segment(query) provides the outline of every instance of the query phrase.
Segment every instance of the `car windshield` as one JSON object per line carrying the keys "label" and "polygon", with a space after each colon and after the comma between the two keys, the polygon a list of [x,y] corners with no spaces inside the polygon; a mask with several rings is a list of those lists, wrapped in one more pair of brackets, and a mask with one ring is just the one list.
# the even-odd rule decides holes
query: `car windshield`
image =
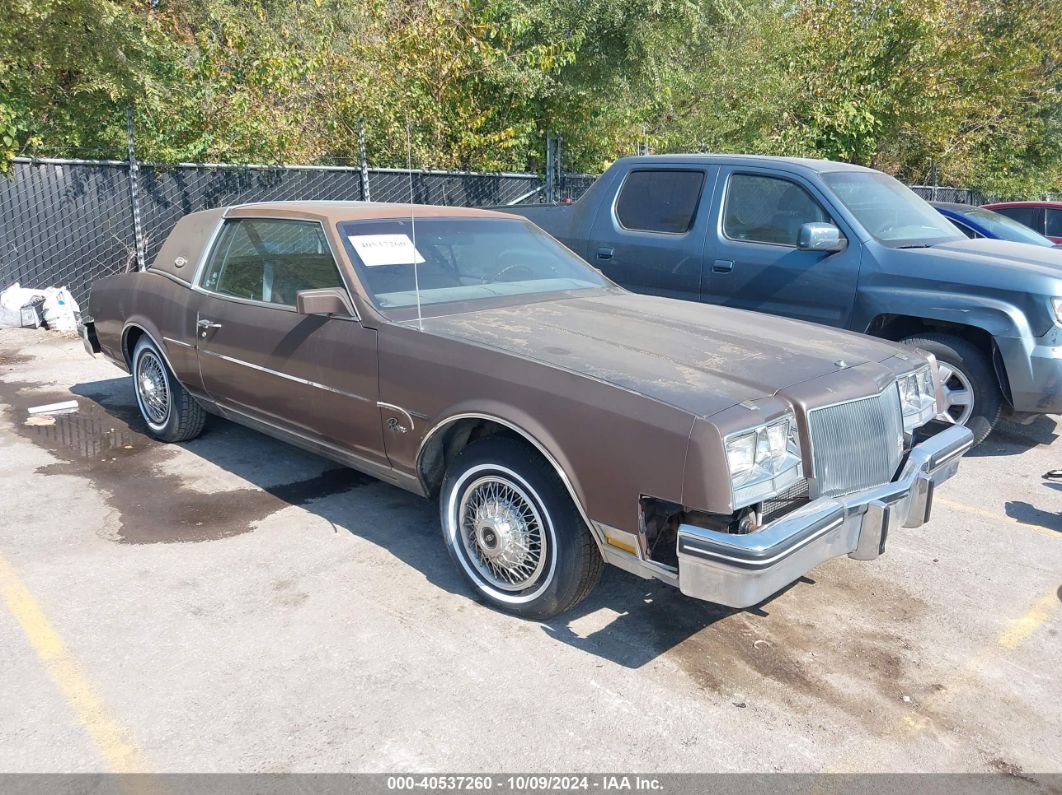
{"label": "car windshield", "polygon": [[1049,239],[1017,221],[1004,215],[983,208],[965,208],[959,212],[971,220],[976,222],[1000,239],[1049,247],[1056,245]]}
{"label": "car windshield", "polygon": [[962,235],[934,208],[897,180],[879,172],[843,171],[822,174],[822,178],[868,232],[881,242],[897,247],[927,245],[961,239]]}
{"label": "car windshield", "polygon": [[410,218],[344,222],[339,225],[342,239],[363,283],[378,307],[386,309],[416,306],[418,288],[421,305],[471,301],[510,296],[599,288],[608,283],[591,267],[551,237],[522,219],[421,217],[413,222]]}

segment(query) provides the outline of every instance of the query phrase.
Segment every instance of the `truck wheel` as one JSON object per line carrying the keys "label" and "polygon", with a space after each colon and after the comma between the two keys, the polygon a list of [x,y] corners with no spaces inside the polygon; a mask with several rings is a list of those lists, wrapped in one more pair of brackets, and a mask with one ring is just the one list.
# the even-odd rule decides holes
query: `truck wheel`
{"label": "truck wheel", "polygon": [[980,444],[990,433],[1000,418],[1003,398],[995,373],[986,356],[972,343],[959,337],[945,334],[928,333],[906,338],[903,342],[934,354],[938,360],[944,391],[945,408],[938,420],[966,426],[974,433],[974,445]]}
{"label": "truck wheel", "polygon": [[165,442],[180,442],[190,440],[200,434],[205,422],[205,412],[201,405],[191,396],[175,378],[154,343],[145,334],[137,341],[133,354],[132,369],[135,393],[140,412],[152,437]]}
{"label": "truck wheel", "polygon": [[529,619],[545,620],[569,609],[586,597],[599,580],[604,563],[586,525],[552,467],[531,447],[510,437],[494,436],[474,442],[463,449],[449,466],[440,495],[440,512],[445,545],[463,574],[486,602],[501,610]]}

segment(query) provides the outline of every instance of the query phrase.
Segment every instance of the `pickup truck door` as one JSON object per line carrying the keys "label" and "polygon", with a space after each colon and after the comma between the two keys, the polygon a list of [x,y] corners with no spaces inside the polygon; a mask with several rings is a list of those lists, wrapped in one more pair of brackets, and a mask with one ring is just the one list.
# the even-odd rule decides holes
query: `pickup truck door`
{"label": "pickup truck door", "polygon": [[[705,249],[705,266],[702,273],[700,296],[702,301],[801,319],[827,325],[846,327],[852,313],[859,272],[861,245],[848,226],[828,210],[829,203],[815,185],[797,175],[753,167],[721,167],[712,203],[712,226]],[[801,251],[797,247],[797,236],[802,223],[829,222],[838,226],[849,242],[845,249],[838,252]]]}
{"label": "pickup truck door", "polygon": [[586,253],[588,261],[617,283],[638,292],[698,301],[701,277],[703,246],[708,224],[708,207],[717,169],[713,166],[660,164],[649,166],[635,166],[624,175],[612,202],[601,206],[592,222]]}
{"label": "pickup truck door", "polygon": [[373,463],[385,464],[380,413],[377,404],[377,334],[353,318],[298,314],[294,306],[298,290],[345,286],[319,222],[274,219],[240,218],[226,221],[197,285],[197,353],[204,391],[222,407],[315,441],[333,445]]}

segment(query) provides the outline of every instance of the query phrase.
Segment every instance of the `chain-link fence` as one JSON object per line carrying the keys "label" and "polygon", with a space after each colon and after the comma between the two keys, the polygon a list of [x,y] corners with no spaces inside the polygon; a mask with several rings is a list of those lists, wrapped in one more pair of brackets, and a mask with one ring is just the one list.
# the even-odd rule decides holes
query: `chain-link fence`
{"label": "chain-link fence", "polygon": [[943,186],[912,185],[911,189],[925,200],[938,202],[955,203],[978,206],[984,204],[1000,200],[998,197],[975,190]]}
{"label": "chain-link fence", "polygon": [[[128,161],[34,160],[16,159],[11,174],[0,178],[0,290],[16,281],[27,287],[67,286],[78,301],[83,303],[93,280],[137,267],[138,242],[149,264],[180,216],[199,210],[242,203],[281,200],[364,200],[405,203],[411,200],[423,204],[482,207],[544,201],[550,191],[554,201],[570,202],[582,195],[597,177],[583,174],[561,174],[549,183],[540,174],[455,172],[327,166],[249,166],[214,164],[184,164],[168,167],[138,164],[138,179],[133,179]],[[996,198],[969,189],[915,185],[911,188],[925,199],[980,205]],[[139,230],[134,222],[134,203],[139,212]]]}
{"label": "chain-link fence", "polygon": [[[14,282],[33,287],[66,285],[79,303],[84,301],[93,280],[137,267],[138,241],[149,264],[179,218],[192,211],[250,202],[282,200],[370,200],[380,202],[410,202],[456,206],[500,206],[543,200],[544,183],[540,175],[515,173],[495,174],[321,166],[252,166],[185,164],[167,167],[138,164],[138,178],[132,181],[130,164],[122,161],[31,160],[17,159],[9,176],[0,178],[0,290]],[[558,199],[576,199],[595,178],[585,175],[565,175],[558,187]],[[139,231],[134,222],[134,200],[139,211]]]}

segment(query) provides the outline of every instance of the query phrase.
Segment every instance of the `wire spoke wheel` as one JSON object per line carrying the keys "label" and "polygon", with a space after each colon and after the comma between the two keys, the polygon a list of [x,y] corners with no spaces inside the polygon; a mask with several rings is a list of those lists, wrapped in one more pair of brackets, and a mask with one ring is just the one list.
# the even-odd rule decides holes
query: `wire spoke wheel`
{"label": "wire spoke wheel", "polygon": [[474,481],[465,489],[458,512],[461,543],[469,561],[489,586],[506,591],[521,591],[535,584],[545,568],[548,550],[543,522],[537,507],[524,490],[507,479],[494,475],[487,475]]}
{"label": "wire spoke wheel", "polygon": [[145,350],[137,359],[136,387],[142,409],[148,422],[153,425],[160,426],[166,423],[170,413],[171,397],[168,379],[165,370],[165,366],[153,351]]}

